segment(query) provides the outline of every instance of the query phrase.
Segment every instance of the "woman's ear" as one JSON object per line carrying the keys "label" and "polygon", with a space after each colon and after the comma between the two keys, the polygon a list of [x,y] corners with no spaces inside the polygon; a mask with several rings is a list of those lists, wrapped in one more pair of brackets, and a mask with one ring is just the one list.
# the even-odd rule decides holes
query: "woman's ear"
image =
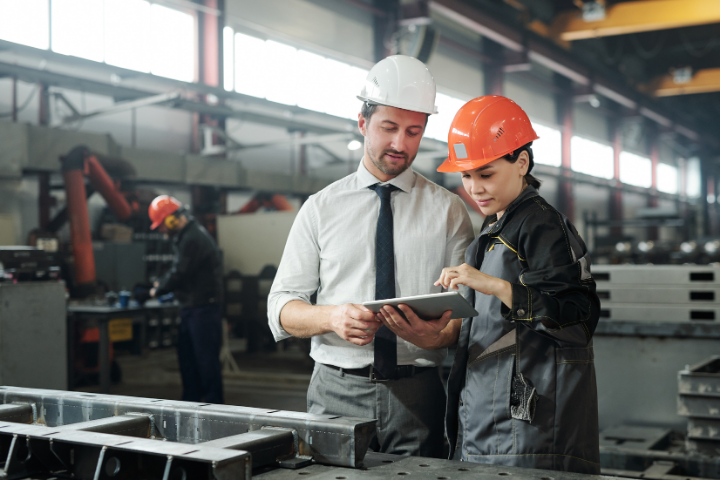
{"label": "woman's ear", "polygon": [[515,163],[518,167],[522,176],[527,175],[530,161],[529,154],[527,150],[523,150],[519,155],[517,160]]}

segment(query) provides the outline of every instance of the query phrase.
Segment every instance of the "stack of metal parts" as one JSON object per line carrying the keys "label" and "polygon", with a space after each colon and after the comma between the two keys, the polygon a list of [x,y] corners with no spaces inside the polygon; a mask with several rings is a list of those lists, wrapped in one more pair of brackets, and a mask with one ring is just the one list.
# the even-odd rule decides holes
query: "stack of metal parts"
{"label": "stack of metal parts", "polygon": [[622,477],[641,478],[647,480],[671,480],[714,479],[720,478],[720,457],[712,457],[687,450],[684,436],[667,428],[623,425],[604,429],[600,435],[600,457],[603,474]]}
{"label": "stack of metal parts", "polygon": [[13,246],[4,246],[0,248],[0,282],[5,281],[15,282],[22,281],[32,281],[59,280],[60,276],[60,268],[53,254],[38,248],[33,247]]}
{"label": "stack of metal parts", "polygon": [[720,456],[720,356],[713,357],[697,365],[684,369],[678,373],[679,392],[678,403],[678,414],[688,418],[687,451],[703,453],[714,456]]}
{"label": "stack of metal parts", "polygon": [[601,301],[601,319],[617,320],[635,322],[667,322],[671,323],[684,322],[706,323],[720,320],[720,268],[712,266],[682,265],[593,265],[593,275],[597,283],[597,291]]}

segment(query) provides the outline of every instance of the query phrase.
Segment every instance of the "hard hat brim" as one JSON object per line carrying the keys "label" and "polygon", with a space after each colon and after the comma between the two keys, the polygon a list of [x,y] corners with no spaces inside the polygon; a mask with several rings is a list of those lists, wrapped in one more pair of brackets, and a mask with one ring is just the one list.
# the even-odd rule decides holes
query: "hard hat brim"
{"label": "hard hat brim", "polygon": [[359,95],[355,97],[364,102],[377,105],[387,106],[420,113],[424,113],[430,115],[438,113],[437,106],[434,107],[433,111],[419,110],[413,106],[390,102],[385,101],[381,102],[368,97],[364,97]]}
{"label": "hard hat brim", "polygon": [[453,161],[448,157],[437,169],[438,172],[449,173],[453,173],[467,171],[471,171],[488,164],[504,156],[504,155],[492,159],[470,160]]}
{"label": "hard hat brim", "polygon": [[155,230],[157,228],[163,223],[164,219],[157,221],[152,223],[152,224],[150,228],[151,230]]}

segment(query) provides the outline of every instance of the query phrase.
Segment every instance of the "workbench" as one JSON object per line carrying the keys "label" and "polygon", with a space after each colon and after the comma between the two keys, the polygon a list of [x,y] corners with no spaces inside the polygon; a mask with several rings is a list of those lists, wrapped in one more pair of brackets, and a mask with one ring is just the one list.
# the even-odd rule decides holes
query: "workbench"
{"label": "workbench", "polygon": [[122,341],[133,341],[133,353],[141,354],[147,348],[154,349],[162,346],[166,347],[175,345],[173,332],[180,321],[180,306],[176,303],[166,303],[148,302],[144,306],[134,305],[126,307],[82,305],[72,305],[67,307],[68,354],[69,388],[73,388],[77,380],[74,364],[77,342],[75,332],[80,328],[90,328],[97,327],[99,331],[99,343],[98,362],[101,393],[108,393],[111,381],[110,348],[111,343]]}

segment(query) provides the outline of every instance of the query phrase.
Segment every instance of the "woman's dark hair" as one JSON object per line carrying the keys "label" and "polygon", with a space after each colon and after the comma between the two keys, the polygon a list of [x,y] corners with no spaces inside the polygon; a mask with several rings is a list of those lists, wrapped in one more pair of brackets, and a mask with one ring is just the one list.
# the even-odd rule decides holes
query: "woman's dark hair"
{"label": "woman's dark hair", "polygon": [[530,173],[534,166],[534,155],[531,147],[533,142],[529,142],[511,153],[502,158],[504,158],[511,163],[515,163],[519,157],[522,151],[527,151],[529,158],[529,164],[527,172],[524,177],[527,184],[535,188],[535,189],[539,189],[542,183]]}

